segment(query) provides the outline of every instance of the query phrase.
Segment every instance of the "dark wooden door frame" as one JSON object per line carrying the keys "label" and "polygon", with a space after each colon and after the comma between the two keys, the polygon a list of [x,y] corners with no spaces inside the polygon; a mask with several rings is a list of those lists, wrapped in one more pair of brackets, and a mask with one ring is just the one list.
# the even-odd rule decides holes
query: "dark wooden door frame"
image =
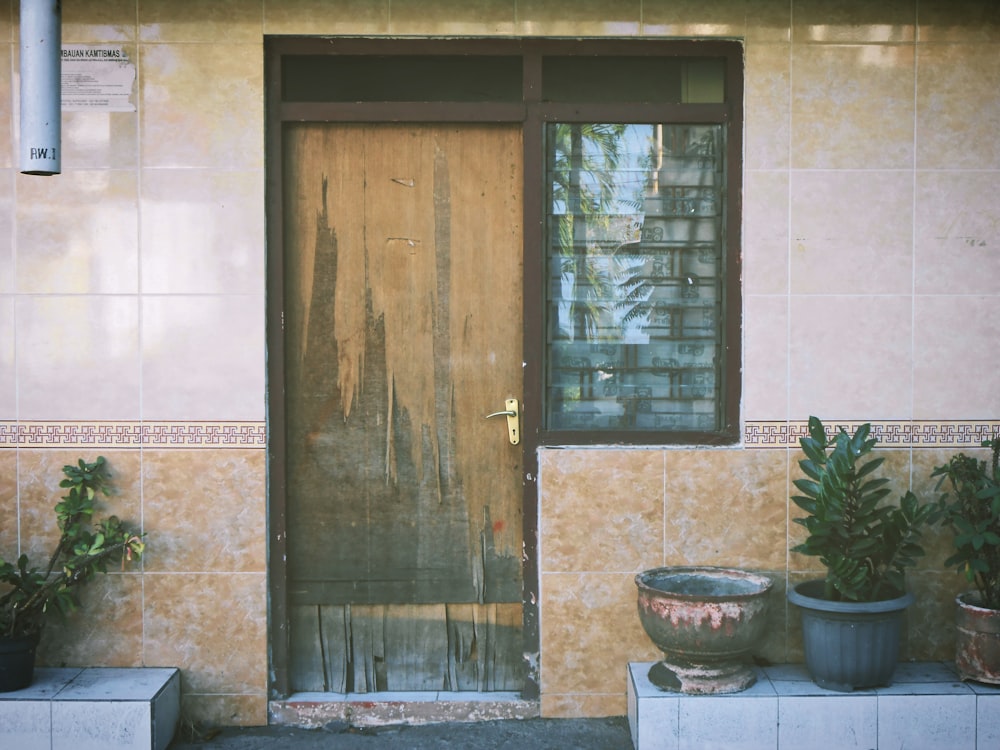
{"label": "dark wooden door frame", "polygon": [[[282,169],[282,129],[285,122],[460,122],[520,123],[523,130],[523,273],[524,329],[521,442],[523,454],[523,635],[525,670],[523,698],[536,700],[540,695],[539,672],[538,447],[553,439],[542,432],[542,371],[544,336],[539,330],[544,300],[544,168],[542,135],[545,122],[663,122],[726,121],[742,125],[742,74],[730,65],[725,104],[606,103],[576,104],[542,102],[542,55],[659,56],[705,56],[734,57],[738,42],[624,39],[569,40],[533,38],[391,39],[345,37],[273,37],[265,39],[266,195],[267,227],[267,346],[269,673],[269,696],[280,700],[289,694],[289,636],[286,574],[286,509],[284,384]],[[518,56],[522,64],[522,101],[365,102],[285,101],[282,92],[282,60],[291,55],[355,55]],[[729,181],[741,186],[740,162],[742,134],[737,131],[728,144]],[[740,309],[739,274],[736,267],[726,293],[730,304]],[[739,362],[739,316],[735,316],[735,330],[726,330],[735,357]],[[740,210],[730,212],[729,235],[738,238]]]}

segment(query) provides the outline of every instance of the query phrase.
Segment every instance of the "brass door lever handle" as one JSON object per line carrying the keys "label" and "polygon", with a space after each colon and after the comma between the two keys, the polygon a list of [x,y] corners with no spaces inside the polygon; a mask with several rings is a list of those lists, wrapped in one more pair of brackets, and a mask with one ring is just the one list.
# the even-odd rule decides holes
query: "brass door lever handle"
{"label": "brass door lever handle", "polygon": [[505,416],[507,420],[508,432],[509,439],[511,444],[515,445],[519,444],[519,408],[518,400],[514,398],[505,399],[505,410],[488,414],[485,418],[487,419],[500,416]]}

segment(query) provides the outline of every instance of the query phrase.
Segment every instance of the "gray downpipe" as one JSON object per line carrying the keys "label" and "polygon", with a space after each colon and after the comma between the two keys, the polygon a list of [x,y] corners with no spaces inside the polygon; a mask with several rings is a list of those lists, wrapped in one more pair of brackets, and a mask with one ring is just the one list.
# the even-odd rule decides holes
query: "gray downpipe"
{"label": "gray downpipe", "polygon": [[52,175],[61,173],[61,0],[20,0],[20,171],[25,174],[38,175]]}

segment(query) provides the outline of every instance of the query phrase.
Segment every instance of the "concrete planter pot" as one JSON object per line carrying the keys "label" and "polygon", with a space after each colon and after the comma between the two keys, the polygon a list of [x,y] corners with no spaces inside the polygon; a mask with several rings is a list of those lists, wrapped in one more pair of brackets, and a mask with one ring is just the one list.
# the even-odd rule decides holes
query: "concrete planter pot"
{"label": "concrete planter pot", "polygon": [[651,682],[662,690],[693,694],[737,693],[755,683],[756,675],[748,662],[751,651],[763,634],[767,619],[768,597],[772,582],[766,577],[736,569],[712,567],[664,567],[641,572],[635,579],[638,590],[638,612],[643,628],[665,657],[648,671]]}
{"label": "concrete planter pot", "polygon": [[956,666],[963,680],[971,680],[1000,686],[1000,610],[989,609],[977,605],[980,599],[978,592],[968,592],[956,597],[957,611]]}
{"label": "concrete planter pot", "polygon": [[910,592],[896,598],[871,602],[833,601],[822,598],[824,581],[816,580],[799,584],[788,590],[788,600],[800,608],[806,666],[814,682],[821,687],[841,692],[890,685],[899,659],[902,627],[905,610],[915,600]]}

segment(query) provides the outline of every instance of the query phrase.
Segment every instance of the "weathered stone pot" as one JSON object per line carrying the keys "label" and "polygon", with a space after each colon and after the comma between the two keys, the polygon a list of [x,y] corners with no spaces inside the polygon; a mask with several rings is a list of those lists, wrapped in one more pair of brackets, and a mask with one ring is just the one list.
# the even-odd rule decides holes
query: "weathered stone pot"
{"label": "weathered stone pot", "polygon": [[968,592],[957,597],[957,610],[956,667],[962,679],[1000,685],[1000,610],[990,609],[978,606],[980,599],[978,592]]}
{"label": "weathered stone pot", "polygon": [[750,653],[763,634],[767,619],[768,595],[773,582],[766,577],[737,569],[706,567],[668,567],[646,570],[635,577],[638,590],[638,611],[643,628],[665,657],[648,671],[651,682],[661,689],[680,693],[705,694],[738,692],[752,685],[757,676],[749,662]]}

